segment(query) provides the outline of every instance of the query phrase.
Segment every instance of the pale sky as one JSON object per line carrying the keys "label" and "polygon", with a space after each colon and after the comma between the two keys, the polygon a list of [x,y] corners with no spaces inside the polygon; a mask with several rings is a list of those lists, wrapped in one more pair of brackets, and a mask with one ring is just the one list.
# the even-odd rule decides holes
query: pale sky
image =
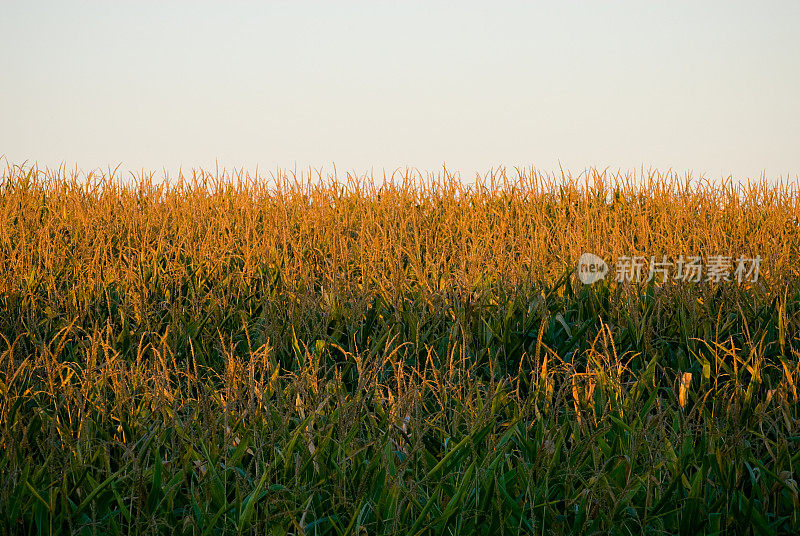
{"label": "pale sky", "polygon": [[614,169],[667,168],[720,178],[797,177],[800,172],[800,1],[745,2],[471,2],[109,2],[27,1],[0,2],[0,154],[13,163],[38,162],[40,166],[116,167],[133,171],[223,166],[268,171],[278,166],[363,171],[412,167],[435,170],[444,165],[466,178],[497,165],[579,170],[591,165]]}

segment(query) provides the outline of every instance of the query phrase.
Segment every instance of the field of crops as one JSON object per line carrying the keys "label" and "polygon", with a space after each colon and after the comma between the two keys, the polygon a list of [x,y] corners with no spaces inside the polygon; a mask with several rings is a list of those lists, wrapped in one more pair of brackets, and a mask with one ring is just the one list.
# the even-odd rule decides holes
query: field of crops
{"label": "field of crops", "polygon": [[[285,174],[257,180],[242,172],[193,172],[171,179],[46,171],[17,166],[4,169],[0,183],[0,533],[9,534],[578,534],[797,533],[800,529],[800,268],[800,187],[793,183],[709,182],[657,171],[623,175],[591,169],[577,176],[499,170],[469,184],[447,174],[396,173],[384,178]],[[761,258],[757,279],[692,280],[662,277],[616,281],[613,264],[621,257],[681,257]],[[607,278],[584,286],[575,267],[585,251],[603,257],[611,268]]]}

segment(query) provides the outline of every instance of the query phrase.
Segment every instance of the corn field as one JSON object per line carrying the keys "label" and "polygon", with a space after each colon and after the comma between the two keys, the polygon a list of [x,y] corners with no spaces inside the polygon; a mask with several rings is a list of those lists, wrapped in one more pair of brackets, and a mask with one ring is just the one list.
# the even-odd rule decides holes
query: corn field
{"label": "corn field", "polygon": [[[374,535],[395,534],[792,534],[800,531],[800,401],[800,186],[791,182],[709,181],[657,170],[626,174],[590,169],[578,175],[499,169],[468,183],[447,172],[399,171],[381,178],[277,172],[265,179],[240,171],[182,173],[179,177],[120,177],[114,171],[83,173],[8,165],[0,178],[0,534]],[[762,258],[756,281],[615,280],[614,273],[588,286],[577,279],[576,262],[587,251],[611,262],[620,257],[741,256]]]}

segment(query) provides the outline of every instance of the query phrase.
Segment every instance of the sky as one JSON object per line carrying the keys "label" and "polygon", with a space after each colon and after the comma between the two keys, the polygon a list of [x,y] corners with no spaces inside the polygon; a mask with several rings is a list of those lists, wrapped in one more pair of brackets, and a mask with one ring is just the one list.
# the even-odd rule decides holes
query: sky
{"label": "sky", "polygon": [[592,166],[614,170],[669,169],[715,178],[796,178],[800,173],[800,5],[796,0],[754,2],[655,1],[529,2],[380,2],[150,2],[4,1],[0,5],[0,153],[8,162],[95,169],[175,171],[181,168],[312,169],[365,172],[409,167],[425,170],[448,169],[466,178],[499,166],[579,171]]}

